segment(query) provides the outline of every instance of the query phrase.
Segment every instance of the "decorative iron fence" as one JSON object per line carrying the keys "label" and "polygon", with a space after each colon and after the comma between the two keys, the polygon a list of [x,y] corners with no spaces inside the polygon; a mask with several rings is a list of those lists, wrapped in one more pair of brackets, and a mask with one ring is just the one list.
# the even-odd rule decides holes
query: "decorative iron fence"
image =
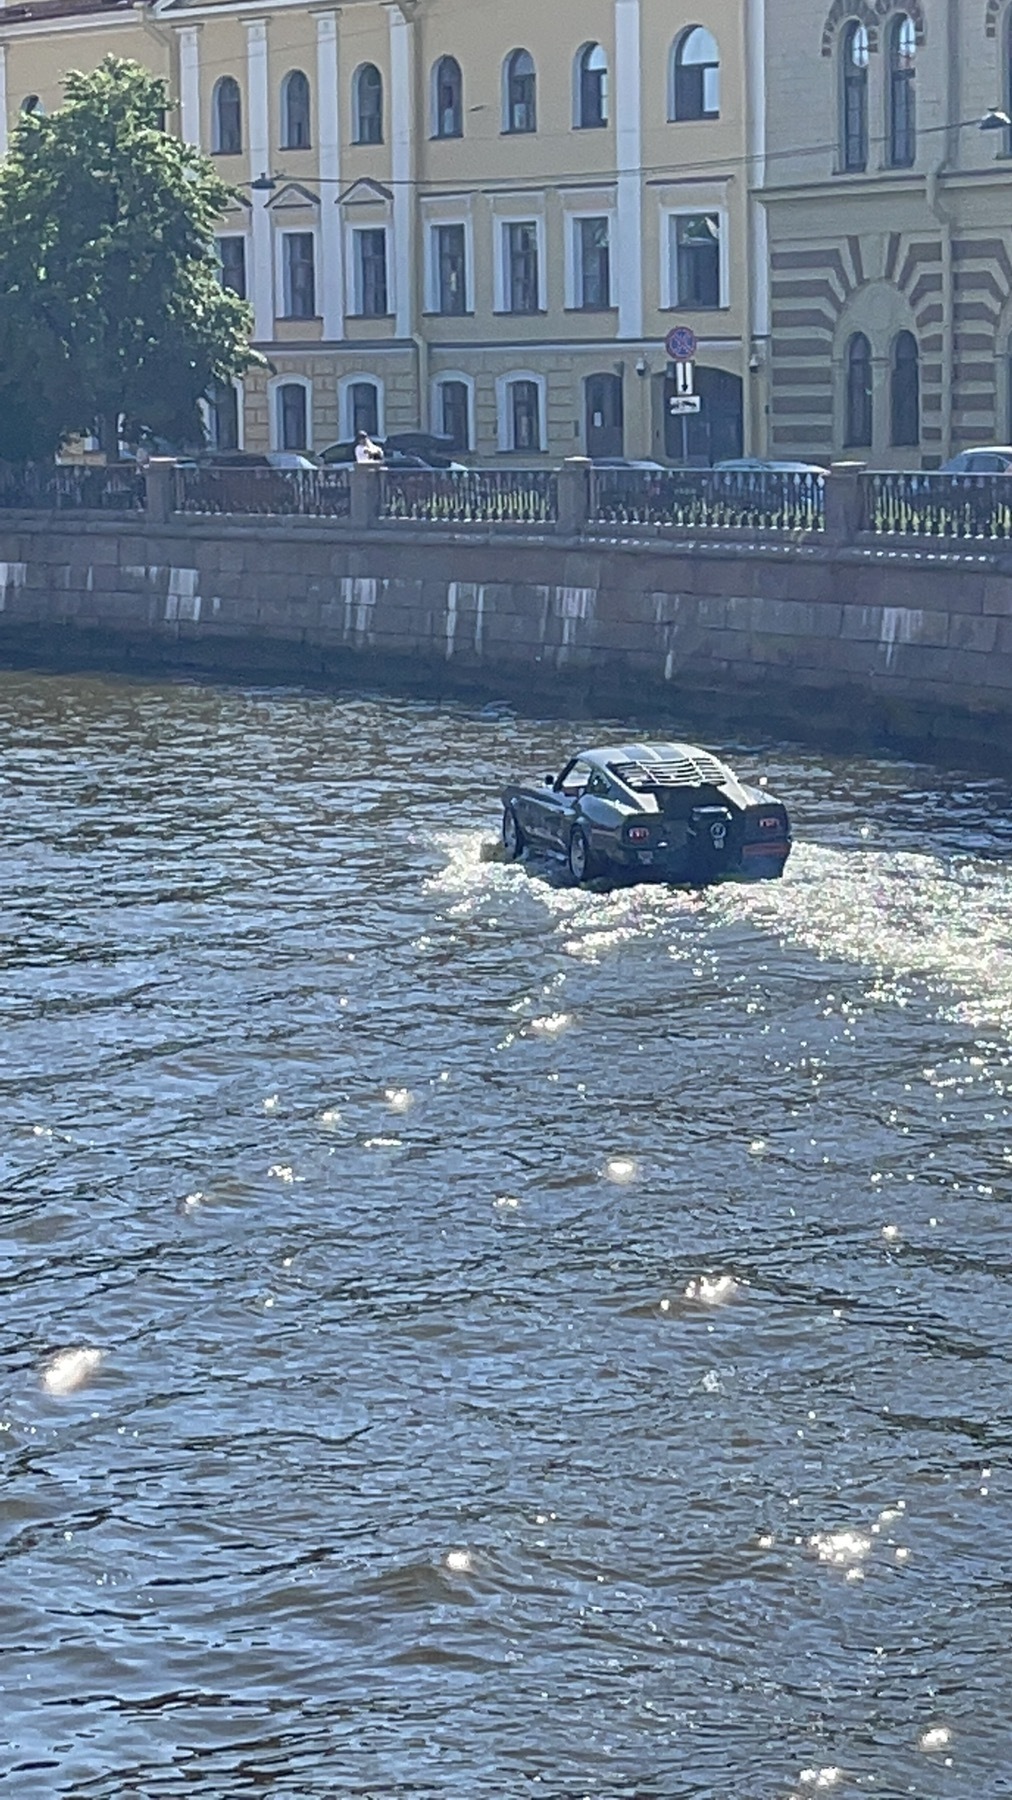
{"label": "decorative iron fence", "polygon": [[145,478],[134,463],[96,467],[80,465],[0,464],[0,508],[7,510],[63,510],[130,511],[143,509],[145,502]]}
{"label": "decorative iron fence", "polygon": [[1000,474],[969,475],[910,472],[879,472],[860,475],[862,529],[882,535],[970,540],[1003,541],[1012,539],[1012,477]]}
{"label": "decorative iron fence", "polygon": [[319,517],[346,519],[350,514],[350,471],[346,468],[280,470],[269,467],[180,467],[175,470],[175,510],[183,513],[220,515],[229,514]]}
{"label": "decorative iron fence", "polygon": [[464,470],[381,470],[380,517],[385,520],[406,520],[436,523],[474,523],[532,525],[554,525],[558,516],[558,484],[555,470]]}
{"label": "decorative iron fence", "polygon": [[597,468],[591,471],[590,522],[603,525],[697,528],[719,531],[798,532],[824,530],[824,478],[820,473],[767,470],[650,470]]}

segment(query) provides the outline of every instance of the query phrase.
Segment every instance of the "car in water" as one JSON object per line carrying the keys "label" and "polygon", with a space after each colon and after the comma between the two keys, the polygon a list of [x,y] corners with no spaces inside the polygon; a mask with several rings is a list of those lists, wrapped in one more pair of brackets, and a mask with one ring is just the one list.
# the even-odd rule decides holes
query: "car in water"
{"label": "car in water", "polygon": [[743,784],[726,764],[707,751],[685,743],[651,741],[599,747],[572,755],[557,774],[508,786],[503,793],[502,838],[506,859],[518,860],[528,848],[563,859],[577,885],[596,878],[654,880],[699,888],[727,880],[750,882],[781,877],[792,846],[787,807],[764,789]]}

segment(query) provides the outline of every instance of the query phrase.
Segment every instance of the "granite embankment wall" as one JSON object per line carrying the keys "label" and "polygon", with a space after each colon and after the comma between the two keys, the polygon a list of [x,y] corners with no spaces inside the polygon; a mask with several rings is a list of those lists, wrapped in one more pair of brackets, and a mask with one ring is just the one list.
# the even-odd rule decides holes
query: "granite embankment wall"
{"label": "granite embankment wall", "polygon": [[575,712],[585,705],[653,713],[676,722],[714,699],[741,715],[822,732],[835,726],[857,736],[973,744],[1012,756],[1012,561],[999,554],[896,553],[879,547],[599,541],[449,531],[428,525],[362,530],[312,520],[181,518],[159,525],[146,518],[10,514],[0,522],[0,660],[45,665],[167,667],[254,677],[417,680],[444,690],[555,698]]}

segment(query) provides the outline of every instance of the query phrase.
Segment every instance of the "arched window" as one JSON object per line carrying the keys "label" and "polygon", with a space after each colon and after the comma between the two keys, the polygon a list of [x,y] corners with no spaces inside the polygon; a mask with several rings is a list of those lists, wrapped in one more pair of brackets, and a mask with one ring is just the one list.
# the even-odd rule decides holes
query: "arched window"
{"label": "arched window", "polygon": [[216,82],[212,97],[212,141],[214,153],[232,155],[241,153],[242,148],[242,105],[239,85],[236,79],[230,76],[223,76]]}
{"label": "arched window", "polygon": [[533,58],[526,50],[518,49],[511,53],[504,64],[503,79],[503,131],[512,134],[527,133],[536,131],[536,74]]}
{"label": "arched window", "polygon": [[868,157],[868,118],[867,99],[869,44],[867,29],[863,24],[853,22],[848,25],[842,40],[841,103],[841,160],[844,171],[864,171]]}
{"label": "arched window", "polygon": [[434,65],[432,79],[432,137],[439,139],[457,138],[463,136],[462,76],[459,64],[453,56],[443,56]]}
{"label": "arched window", "polygon": [[893,344],[891,372],[891,441],[894,446],[918,446],[920,438],[919,352],[916,338],[909,330],[899,332]]}
{"label": "arched window", "polygon": [[710,32],[701,26],[693,26],[681,34],[673,47],[669,107],[669,118],[673,121],[711,119],[719,116],[719,51],[716,41]]}
{"label": "arched window", "polygon": [[355,438],[360,431],[364,431],[372,438],[379,437],[379,419],[378,390],[374,382],[366,381],[359,381],[351,384],[349,391],[349,401],[351,436]]}
{"label": "arched window", "polygon": [[220,452],[240,449],[239,410],[239,392],[234,383],[214,381],[209,391],[207,409],[207,434],[210,447]]}
{"label": "arched window", "polygon": [[916,159],[915,78],[916,36],[913,20],[908,15],[900,15],[891,21],[888,33],[888,92],[887,149],[889,166],[898,168],[911,167]]}
{"label": "arched window", "polygon": [[374,64],[362,64],[353,76],[353,141],[358,144],[377,144],[383,142],[383,86],[381,73]]}
{"label": "arched window", "polygon": [[461,376],[439,377],[436,387],[435,430],[447,440],[447,448],[460,452],[465,452],[471,449],[471,429],[472,387],[468,380]]}
{"label": "arched window", "polygon": [[341,439],[347,442],[353,441],[359,431],[364,430],[373,439],[382,442],[385,432],[385,414],[383,386],[378,378],[359,373],[342,377],[338,384],[338,420]]}
{"label": "arched window", "polygon": [[300,70],[292,70],[283,80],[281,92],[281,147],[285,149],[300,149],[309,147],[311,142],[311,119],[310,86],[307,76]]}
{"label": "arched window", "polygon": [[845,370],[845,427],[844,442],[847,447],[870,447],[872,443],[872,383],[871,350],[869,341],[863,333],[856,333],[848,340]]}
{"label": "arched window", "polygon": [[278,449],[289,451],[305,451],[308,446],[308,411],[307,388],[302,382],[284,382],[276,388]]}
{"label": "arched window", "polygon": [[606,126],[608,118],[608,72],[606,54],[599,43],[588,43],[578,53],[575,66],[574,97],[574,127],[579,128],[593,128]]}

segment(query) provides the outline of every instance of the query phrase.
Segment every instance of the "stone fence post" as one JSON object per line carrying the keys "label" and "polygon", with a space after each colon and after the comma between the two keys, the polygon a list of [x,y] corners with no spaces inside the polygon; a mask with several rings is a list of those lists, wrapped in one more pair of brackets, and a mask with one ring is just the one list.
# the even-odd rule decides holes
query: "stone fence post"
{"label": "stone fence post", "polygon": [[557,479],[558,511],[556,530],[559,535],[566,537],[578,537],[582,535],[588,519],[590,507],[590,481],[591,463],[586,457],[571,457],[564,460],[558,470]]}
{"label": "stone fence post", "polygon": [[835,462],[830,465],[825,481],[825,537],[827,542],[842,545],[854,542],[862,524],[859,476],[867,466],[860,462]]}
{"label": "stone fence post", "polygon": [[380,516],[381,490],[381,469],[377,464],[352,463],[350,467],[350,521],[353,527],[367,531],[374,528]]}
{"label": "stone fence post", "polygon": [[161,525],[168,522],[173,514],[175,499],[175,459],[167,457],[150,458],[145,470],[145,510],[148,523]]}

